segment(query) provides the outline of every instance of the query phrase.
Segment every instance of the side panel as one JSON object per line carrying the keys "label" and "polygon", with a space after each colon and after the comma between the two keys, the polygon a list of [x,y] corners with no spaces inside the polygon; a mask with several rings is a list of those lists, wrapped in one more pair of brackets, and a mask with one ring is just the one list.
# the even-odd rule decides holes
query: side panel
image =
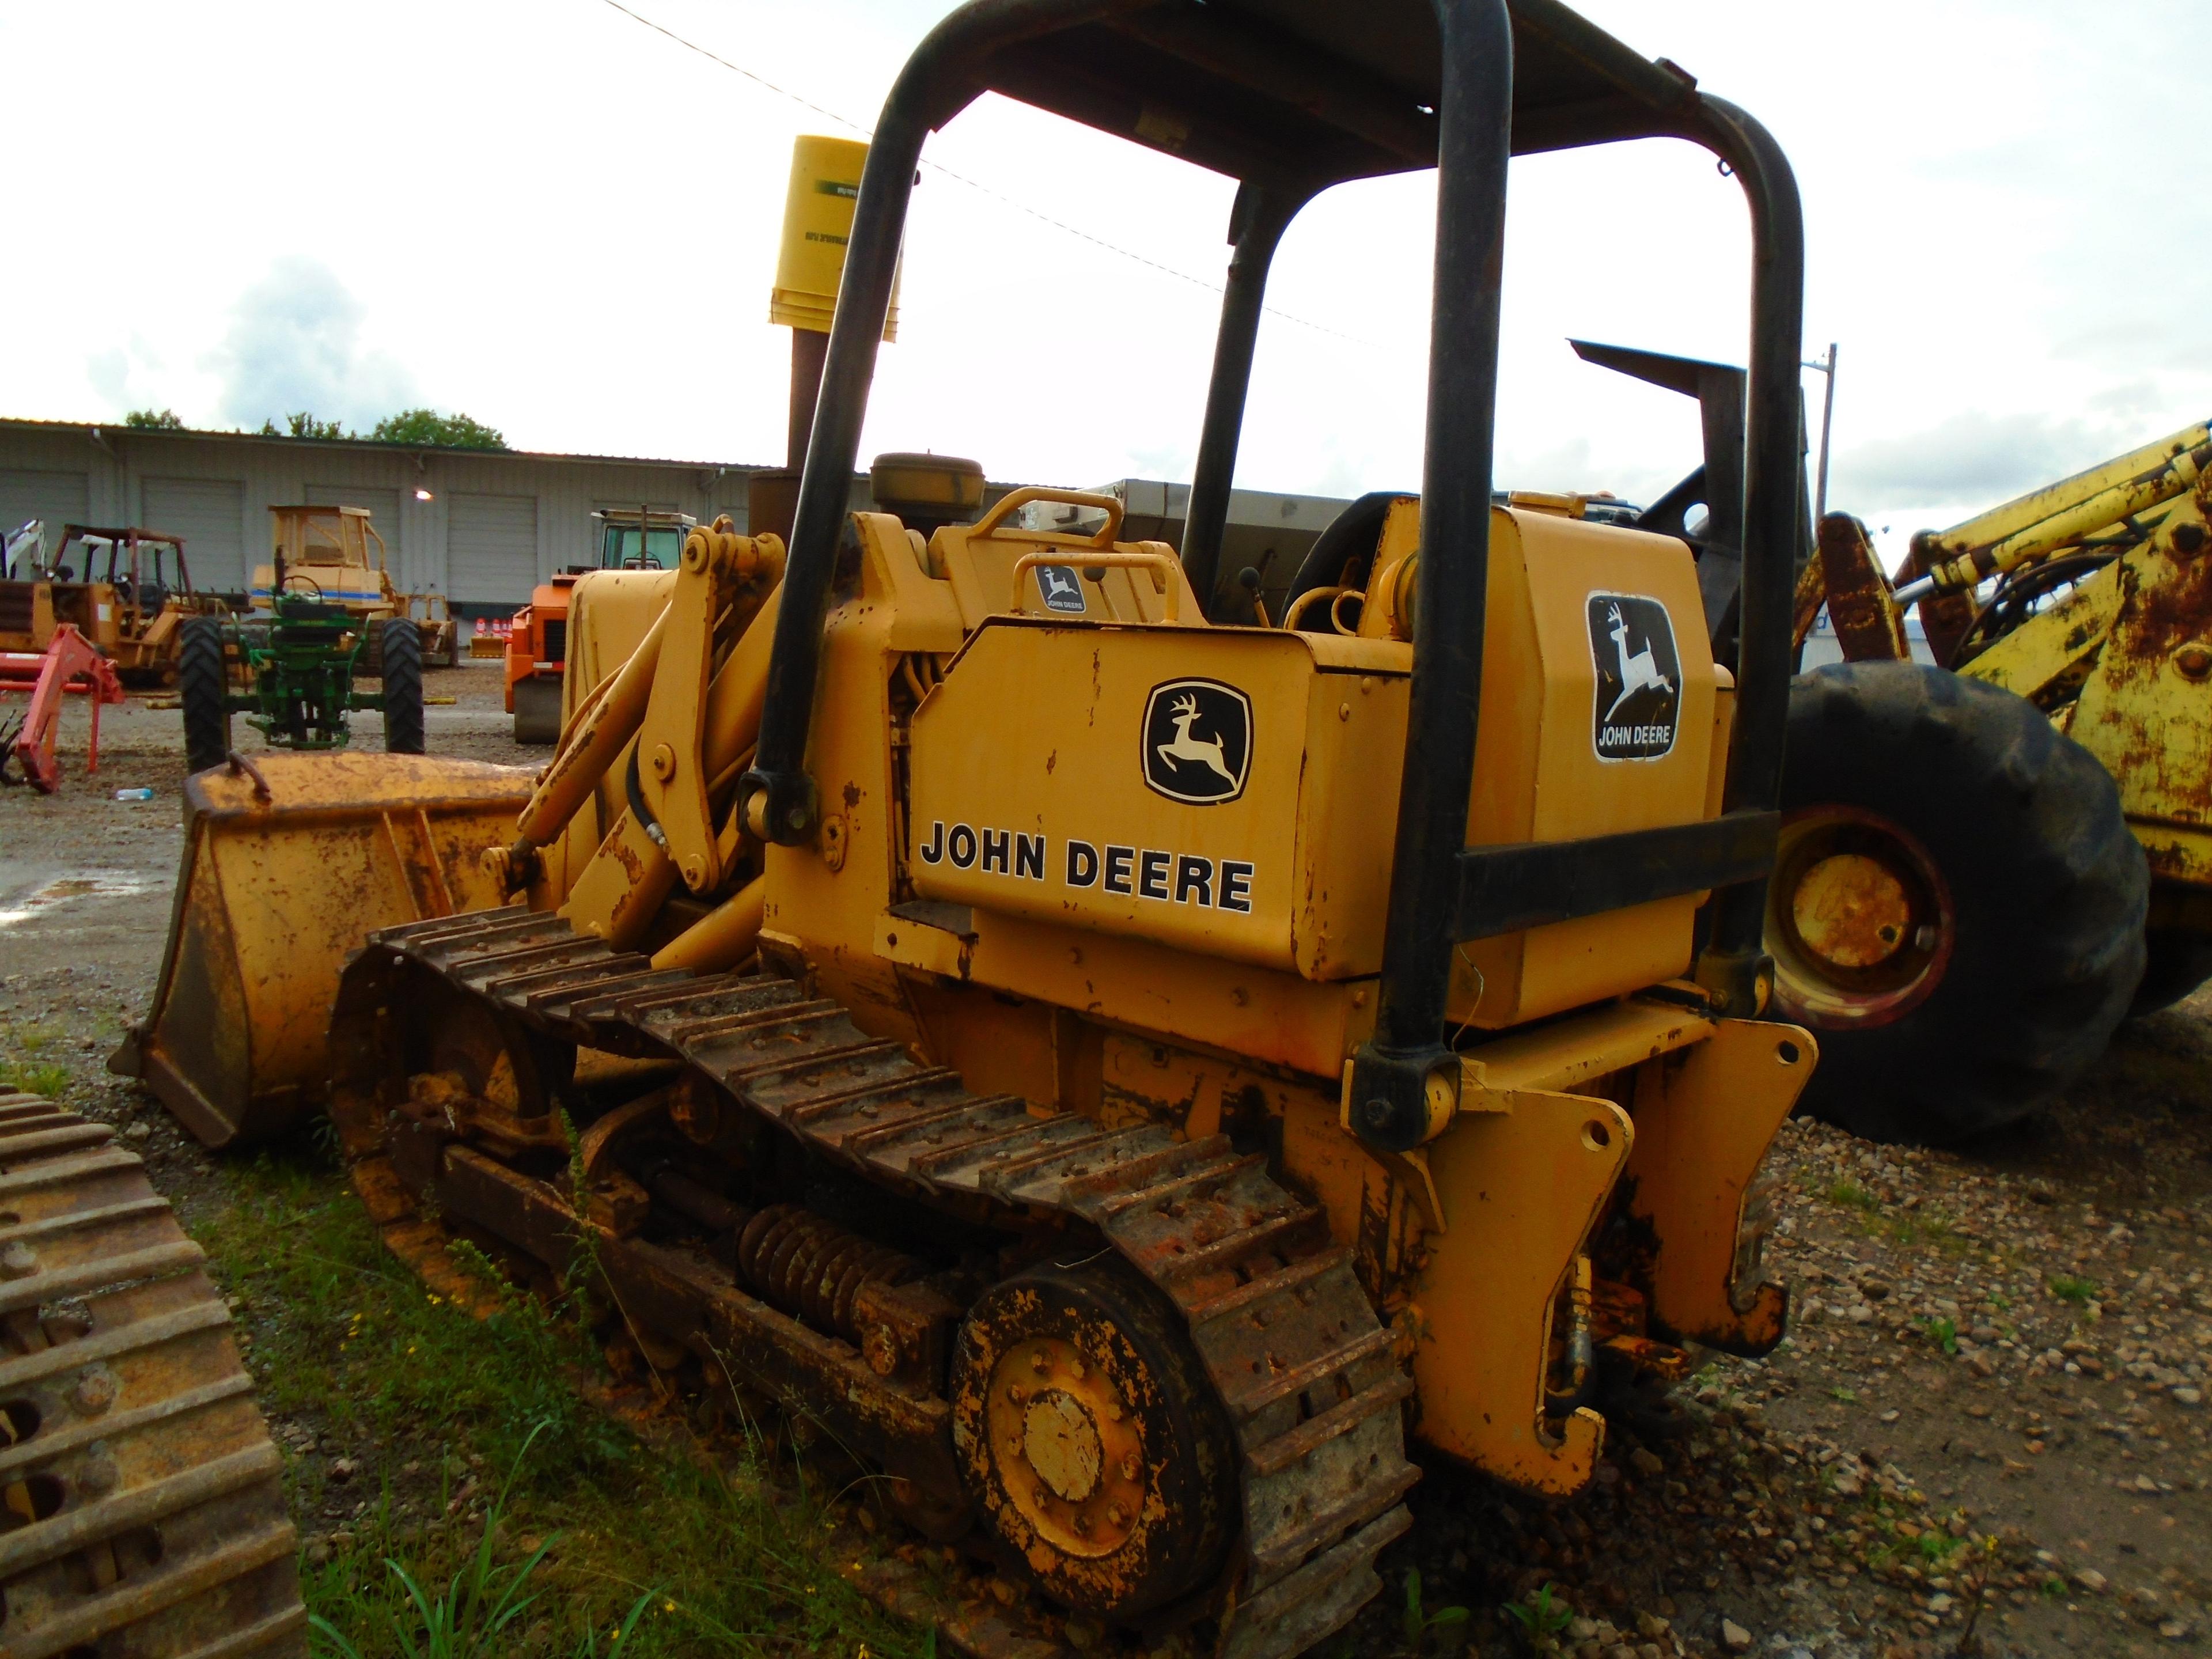
{"label": "side panel", "polygon": [[[2144,843],[2154,878],[2199,885],[2212,880],[2203,831],[2212,817],[2212,552],[2207,552],[2204,497],[2199,495],[2162,524],[2148,545],[2127,554],[2117,565],[2119,601],[2109,637],[2081,689],[2068,732],[2114,775],[2124,811]],[[2177,532],[2196,543],[2193,555],[2178,551]],[[2045,626],[2040,618],[2015,633],[2014,639]]]}
{"label": "side panel", "polygon": [[[1373,972],[1378,960],[1389,823],[1371,794],[1403,746],[1403,679],[1321,673],[1301,635],[1255,630],[1057,627],[993,621],[981,629],[914,719],[909,873],[921,896],[1160,943],[1182,951],[1283,969],[1323,964],[1336,976]],[[1357,829],[1334,810],[1347,798],[1358,808]],[[1339,833],[1316,837],[1314,825],[1334,817]],[[1302,925],[1314,942],[1300,951]]]}

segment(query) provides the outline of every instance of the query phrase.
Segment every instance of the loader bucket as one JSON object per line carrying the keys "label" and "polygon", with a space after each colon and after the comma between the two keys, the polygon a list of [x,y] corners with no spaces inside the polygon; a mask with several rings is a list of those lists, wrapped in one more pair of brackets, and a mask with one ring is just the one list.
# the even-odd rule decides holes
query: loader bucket
{"label": "loader bucket", "polygon": [[319,1102],[325,1081],[327,1025],[343,967],[372,929],[502,903],[503,893],[481,865],[482,850],[504,843],[532,788],[529,769],[438,757],[362,752],[270,754],[193,775],[185,785],[185,836],[167,945],[151,1008],[108,1061],[110,1071],[143,1080],[185,1127],[210,1148],[278,1133]]}

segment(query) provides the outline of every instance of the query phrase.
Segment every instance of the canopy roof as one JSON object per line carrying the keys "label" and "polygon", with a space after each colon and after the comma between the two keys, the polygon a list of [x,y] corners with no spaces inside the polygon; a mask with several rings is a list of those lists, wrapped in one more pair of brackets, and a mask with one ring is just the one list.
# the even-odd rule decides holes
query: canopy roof
{"label": "canopy roof", "polygon": [[[1001,49],[988,73],[993,90],[1240,179],[1303,183],[1316,189],[1340,180],[1435,165],[1441,48],[1431,0],[1173,0]],[[1685,131],[1696,118],[1695,79],[1669,63],[1646,59],[1553,0],[1513,0],[1513,149],[1522,154]]]}

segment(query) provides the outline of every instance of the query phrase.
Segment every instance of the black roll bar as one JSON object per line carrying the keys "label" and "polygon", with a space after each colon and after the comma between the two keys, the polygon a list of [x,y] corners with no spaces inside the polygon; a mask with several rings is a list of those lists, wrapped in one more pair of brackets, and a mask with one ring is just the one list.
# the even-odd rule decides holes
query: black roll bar
{"label": "black roll bar", "polygon": [[837,544],[848,508],[850,488],[877,352],[888,311],[910,195],[924,139],[984,91],[983,68],[993,53],[1024,40],[1142,8],[1150,0],[971,0],[933,28],[904,65],[884,105],[865,165],[799,491],[769,669],[756,764],[739,783],[746,825],[757,835],[784,845],[802,842],[816,833],[819,799],[804,763]]}
{"label": "black roll bar", "polygon": [[[1522,149],[1674,135],[1703,144],[1735,173],[1750,204],[1754,247],[1737,694],[1723,822],[1696,836],[1698,867],[1727,879],[1697,974],[1721,1012],[1747,1016],[1759,1006],[1765,877],[1741,874],[1763,844],[1770,855],[1786,713],[1801,461],[1798,387],[1804,244],[1796,185],[1781,150],[1758,122],[1671,66],[1638,59],[1554,0],[1430,0],[1440,33],[1440,89],[1435,110],[1439,191],[1414,666],[1375,1034],[1354,1055],[1354,1127],[1382,1148],[1415,1146],[1456,1093],[1457,1057],[1443,1041],[1451,956],[1466,918],[1486,913],[1472,884],[1496,880],[1495,861],[1464,847],[1482,665],[1507,163],[1515,143],[1514,27],[1524,27],[1559,60],[1588,70],[1614,89],[1602,104],[1533,112]],[[928,34],[894,83],[866,165],[800,492],[771,659],[757,763],[740,785],[749,828],[787,845],[811,837],[819,810],[805,759],[837,539],[922,140],[986,88],[993,56],[1065,30],[1165,10],[1153,0],[971,0]],[[1282,232],[1302,205],[1334,177],[1246,177],[1232,222],[1232,258],[1187,521],[1183,558],[1202,606],[1212,598],[1267,276]],[[1580,914],[1589,896],[1522,894],[1536,913]],[[1358,124],[1392,138],[1421,124],[1353,112]],[[1650,898],[1680,890],[1658,858]],[[1089,84],[1072,94],[1090,110],[1103,94]],[[1129,23],[1140,39],[1161,33],[1151,16]],[[1531,862],[1571,873],[1571,860]]]}
{"label": "black roll bar", "polygon": [[1314,193],[1310,189],[1246,183],[1240,187],[1231,215],[1231,255],[1181,550],[1182,563],[1202,611],[1212,617],[1220,579],[1218,564],[1266,289],[1274,254],[1287,226]]}
{"label": "black roll bar", "polygon": [[1378,1146],[1412,1147],[1430,1133],[1429,1077],[1444,1071],[1455,1103],[1458,1062],[1443,1040],[1459,896],[1457,854],[1464,845],[1474,765],[1486,618],[1506,184],[1510,148],[1513,40],[1505,0],[1434,0],[1442,40],[1437,234],[1412,684],[1375,1034],[1353,1056],[1354,1128]]}

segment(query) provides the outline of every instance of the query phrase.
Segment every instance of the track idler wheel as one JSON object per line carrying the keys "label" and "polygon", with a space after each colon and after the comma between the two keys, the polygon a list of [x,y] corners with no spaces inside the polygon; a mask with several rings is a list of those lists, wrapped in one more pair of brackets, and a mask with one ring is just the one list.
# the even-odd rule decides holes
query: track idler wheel
{"label": "track idler wheel", "polygon": [[1200,1589],[1218,1575],[1237,1522],[1235,1442],[1180,1317],[1153,1291],[1117,1264],[1103,1260],[1078,1268],[1037,1267],[990,1289],[962,1324],[951,1373],[956,1454],[984,1519],[1048,1596],[1085,1613],[1121,1621],[1136,1617]]}

